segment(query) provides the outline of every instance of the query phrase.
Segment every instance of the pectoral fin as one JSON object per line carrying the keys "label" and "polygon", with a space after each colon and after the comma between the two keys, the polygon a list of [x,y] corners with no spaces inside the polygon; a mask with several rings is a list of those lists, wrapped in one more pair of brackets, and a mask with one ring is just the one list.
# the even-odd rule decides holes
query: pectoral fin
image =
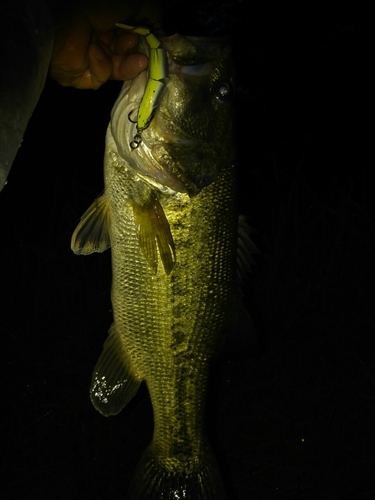
{"label": "pectoral fin", "polygon": [[135,219],[135,223],[137,227],[140,246],[149,264],[156,274],[157,270],[157,248],[158,248],[165,272],[168,276],[173,269],[175,262],[175,247],[169,224],[163,209],[155,195],[152,192],[149,200],[142,204],[133,201],[133,207]]}
{"label": "pectoral fin", "polygon": [[130,361],[126,353],[122,344],[121,338],[116,329],[114,324],[112,324],[108,337],[104,344],[103,350],[100,356],[93,373],[90,391],[90,397],[94,406],[103,416],[117,415],[122,409],[133,397],[136,393],[141,382],[141,378],[135,374]]}
{"label": "pectoral fin", "polygon": [[83,215],[79,223],[72,236],[71,243],[71,248],[75,254],[88,255],[95,252],[101,253],[110,247],[110,240],[109,233],[110,219],[108,202],[104,195],[97,198]]}

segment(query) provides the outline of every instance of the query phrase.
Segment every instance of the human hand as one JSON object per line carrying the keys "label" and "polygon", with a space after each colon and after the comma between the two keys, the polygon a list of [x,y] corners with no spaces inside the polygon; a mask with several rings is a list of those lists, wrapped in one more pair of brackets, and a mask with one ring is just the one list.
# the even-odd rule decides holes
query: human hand
{"label": "human hand", "polygon": [[[138,36],[132,33],[126,33],[122,30],[115,27],[115,22],[122,22],[130,16],[134,17],[134,11],[130,12],[130,8],[126,3],[107,0],[102,8],[99,2],[93,7],[86,11],[82,10],[69,18],[64,24],[57,27],[54,48],[49,70],[49,75],[63,86],[72,86],[79,89],[97,89],[109,79],[122,80],[134,78],[147,67],[148,59],[144,54],[136,53],[138,41]],[[146,5],[137,14],[138,18],[147,17],[151,21],[155,20],[159,10]]]}

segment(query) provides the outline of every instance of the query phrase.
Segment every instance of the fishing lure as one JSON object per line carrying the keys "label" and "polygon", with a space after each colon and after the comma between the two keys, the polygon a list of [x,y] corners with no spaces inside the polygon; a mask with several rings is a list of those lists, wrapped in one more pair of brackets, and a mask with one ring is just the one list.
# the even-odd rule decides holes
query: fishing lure
{"label": "fishing lure", "polygon": [[[160,40],[153,34],[149,28],[145,27],[135,27],[120,23],[116,23],[116,26],[128,31],[144,36],[150,48],[149,61],[149,78],[138,110],[137,125],[137,132],[130,144],[132,149],[136,149],[142,143],[142,138],[141,134],[150,124],[165,87],[165,81],[163,81],[168,75],[168,64],[166,52],[161,46]],[[127,117],[132,121],[130,117],[131,113]]]}

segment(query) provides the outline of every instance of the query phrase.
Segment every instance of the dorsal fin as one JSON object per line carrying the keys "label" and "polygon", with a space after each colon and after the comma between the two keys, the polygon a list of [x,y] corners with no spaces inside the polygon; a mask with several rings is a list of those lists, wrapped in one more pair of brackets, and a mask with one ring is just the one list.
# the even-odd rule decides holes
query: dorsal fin
{"label": "dorsal fin", "polygon": [[148,200],[141,204],[133,201],[133,208],[140,246],[149,264],[156,274],[157,270],[157,252],[156,248],[158,248],[165,272],[168,276],[173,269],[175,262],[175,246],[168,221],[166,217],[163,209],[154,193],[152,191]]}
{"label": "dorsal fin", "polygon": [[256,349],[257,341],[257,334],[252,320],[243,301],[243,285],[246,278],[246,274],[251,271],[251,266],[256,264],[251,254],[260,253],[258,249],[251,239],[250,234],[257,232],[247,224],[245,216],[240,215],[238,219],[237,261],[237,278],[240,300],[238,315],[236,326],[232,334],[230,339],[227,343],[227,348],[236,355],[252,353]]}
{"label": "dorsal fin", "polygon": [[71,243],[71,248],[75,254],[88,255],[96,252],[101,253],[110,247],[110,239],[109,234],[110,218],[108,202],[104,194],[93,202],[83,215],[79,223],[72,236]]}
{"label": "dorsal fin", "polygon": [[238,222],[238,229],[237,252],[237,277],[240,287],[246,277],[246,273],[251,271],[251,266],[256,264],[251,254],[260,253],[258,249],[251,239],[250,234],[257,232],[246,223],[246,217],[242,215],[239,215]]}

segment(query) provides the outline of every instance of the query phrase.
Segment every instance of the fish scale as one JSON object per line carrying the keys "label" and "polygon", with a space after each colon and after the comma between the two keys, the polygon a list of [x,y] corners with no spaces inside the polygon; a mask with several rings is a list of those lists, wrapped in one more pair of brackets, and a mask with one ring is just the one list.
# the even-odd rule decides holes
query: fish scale
{"label": "fish scale", "polygon": [[[114,272],[112,299],[117,330],[133,360],[135,371],[146,380],[154,410],[155,430],[153,440],[166,460],[172,460],[173,455],[193,456],[198,452],[202,436],[204,413],[205,390],[208,368],[207,360],[214,356],[224,329],[233,324],[233,314],[228,314],[228,310],[233,310],[237,298],[234,260],[236,252],[234,244],[237,229],[234,216],[228,217],[227,212],[234,214],[234,177],[232,165],[213,183],[194,198],[179,194],[174,197],[165,197],[165,203],[161,202],[177,247],[176,265],[171,275],[167,276],[159,262],[157,275],[150,270],[139,246],[134,220],[130,205],[127,213],[123,200],[131,196],[125,191],[132,183],[115,180],[122,185],[108,186],[108,198],[114,200],[110,205],[112,219],[121,221],[112,232],[116,244],[112,246],[112,264]],[[185,309],[183,314],[174,315],[174,306],[177,302]],[[175,332],[183,333],[184,341],[176,345]],[[184,451],[187,442],[195,453]],[[199,235],[212,235],[204,239]],[[111,195],[118,192],[118,198]]]}

